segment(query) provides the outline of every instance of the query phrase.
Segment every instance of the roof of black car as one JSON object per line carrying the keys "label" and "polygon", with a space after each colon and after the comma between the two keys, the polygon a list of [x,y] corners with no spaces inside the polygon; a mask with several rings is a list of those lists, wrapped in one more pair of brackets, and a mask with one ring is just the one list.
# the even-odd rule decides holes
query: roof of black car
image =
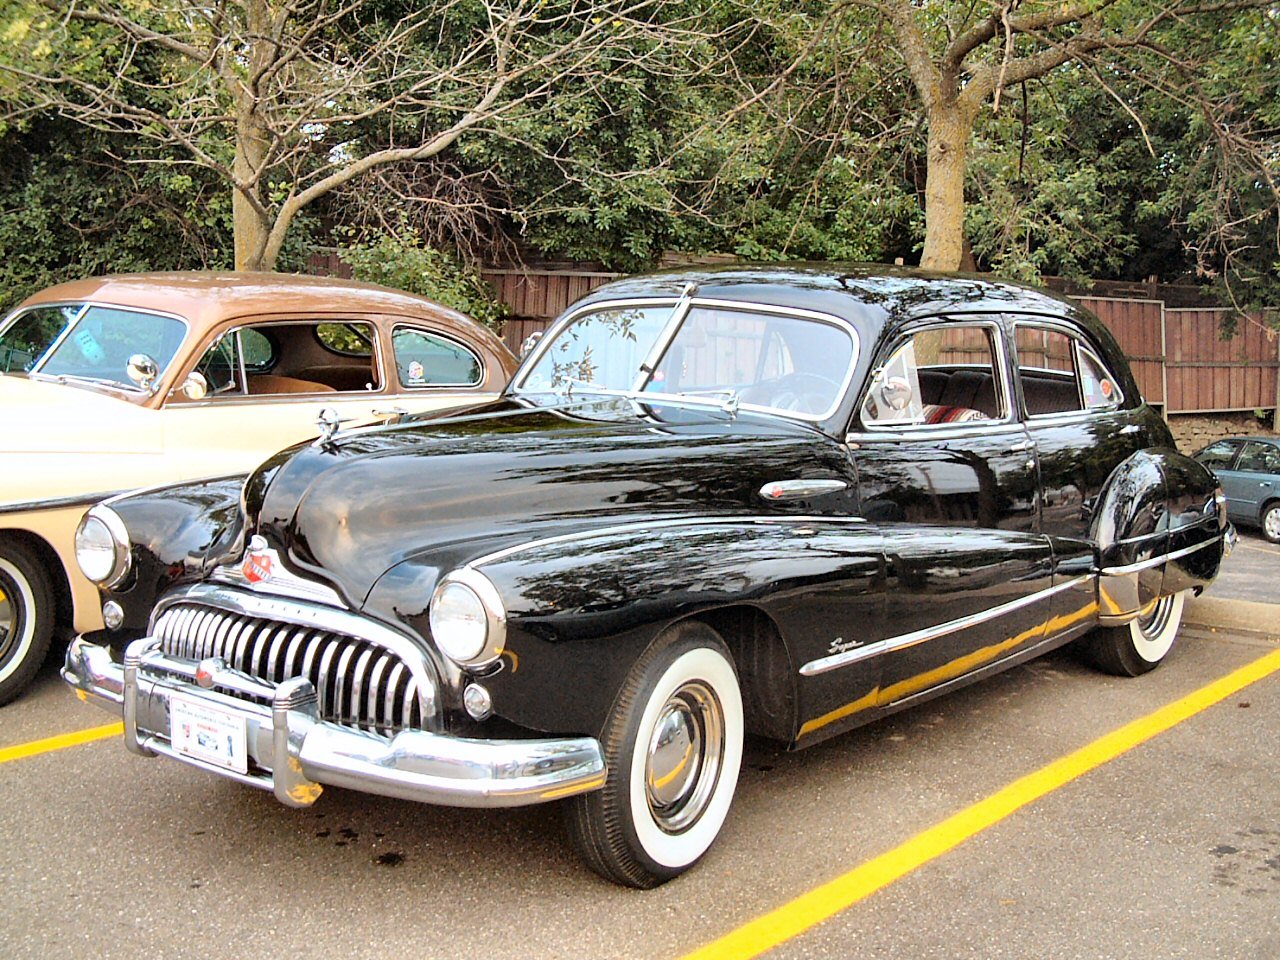
{"label": "roof of black car", "polygon": [[853,321],[871,322],[959,312],[991,312],[1003,310],[1077,314],[1077,307],[1059,297],[1014,283],[973,275],[940,273],[864,264],[820,263],[799,263],[681,268],[625,278],[598,288],[580,303],[629,298],[678,296],[687,284],[693,283],[697,297],[752,302],[823,312]]}

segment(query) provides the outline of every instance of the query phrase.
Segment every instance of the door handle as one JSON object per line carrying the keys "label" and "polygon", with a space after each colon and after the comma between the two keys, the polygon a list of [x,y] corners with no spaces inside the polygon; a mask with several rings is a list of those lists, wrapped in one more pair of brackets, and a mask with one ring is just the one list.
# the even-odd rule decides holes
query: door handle
{"label": "door handle", "polygon": [[1136,424],[1129,424],[1119,429],[1117,432],[1122,435],[1129,435],[1139,433],[1140,427]]}
{"label": "door handle", "polygon": [[1012,444],[1008,447],[1006,452],[1011,453],[1016,453],[1028,451],[1032,448],[1030,441],[1025,440]]}
{"label": "door handle", "polygon": [[399,406],[386,409],[374,409],[372,412],[375,417],[380,418],[384,418],[389,420],[394,419],[398,420],[409,415],[409,410]]}

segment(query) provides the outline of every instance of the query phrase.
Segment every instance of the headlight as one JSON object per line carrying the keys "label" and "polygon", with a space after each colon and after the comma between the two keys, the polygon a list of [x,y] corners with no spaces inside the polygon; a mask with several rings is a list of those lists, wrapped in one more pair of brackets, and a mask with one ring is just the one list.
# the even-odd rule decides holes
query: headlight
{"label": "headlight", "polygon": [[107,507],[99,505],[92,508],[81,521],[75,536],[75,553],[78,564],[87,578],[102,587],[110,587],[120,582],[129,571],[131,562],[129,539],[124,523],[116,513]]}
{"label": "headlight", "polygon": [[446,575],[437,588],[431,602],[429,620],[433,638],[441,651],[452,660],[464,666],[482,666],[495,660],[504,650],[506,627],[505,608],[496,589],[490,581],[477,571],[465,568]]}

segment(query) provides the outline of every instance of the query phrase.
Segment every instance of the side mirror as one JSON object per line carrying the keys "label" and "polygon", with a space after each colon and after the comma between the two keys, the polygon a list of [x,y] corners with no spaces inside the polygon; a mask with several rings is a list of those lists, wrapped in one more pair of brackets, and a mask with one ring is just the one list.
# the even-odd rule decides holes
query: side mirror
{"label": "side mirror", "polygon": [[159,374],[158,366],[155,360],[146,354],[139,353],[131,356],[126,364],[126,373],[130,380],[144,390],[150,390]]}
{"label": "side mirror", "polygon": [[204,399],[209,393],[208,381],[205,376],[196,371],[192,371],[186,378],[179,389],[182,395],[190,400],[196,401]]}
{"label": "side mirror", "polygon": [[887,376],[880,388],[880,398],[885,407],[897,413],[907,409],[911,402],[913,393],[910,382],[906,378],[899,376]]}

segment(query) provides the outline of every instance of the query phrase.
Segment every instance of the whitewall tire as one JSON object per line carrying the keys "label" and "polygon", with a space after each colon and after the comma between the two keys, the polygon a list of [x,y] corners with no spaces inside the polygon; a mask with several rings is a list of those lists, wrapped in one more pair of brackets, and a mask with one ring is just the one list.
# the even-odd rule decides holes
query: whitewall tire
{"label": "whitewall tire", "polygon": [[1149,672],[1162,662],[1173,647],[1181,623],[1187,592],[1182,592],[1160,597],[1148,604],[1135,619],[1122,626],[1099,628],[1085,638],[1083,648],[1090,661],[1102,671],[1116,675],[1133,677]]}
{"label": "whitewall tire", "polygon": [[608,879],[641,889],[656,886],[684,872],[706,853],[722,829],[732,801],[741,764],[744,728],[742,699],[733,661],[718,634],[705,624],[691,622],[678,625],[662,636],[631,670],[601,738],[609,773],[603,789],[573,799],[566,807],[566,821],[571,837],[590,866]]}
{"label": "whitewall tire", "polygon": [[48,576],[39,560],[21,544],[0,540],[0,706],[11,701],[29,684],[43,662],[48,651],[53,631],[53,596]]}

